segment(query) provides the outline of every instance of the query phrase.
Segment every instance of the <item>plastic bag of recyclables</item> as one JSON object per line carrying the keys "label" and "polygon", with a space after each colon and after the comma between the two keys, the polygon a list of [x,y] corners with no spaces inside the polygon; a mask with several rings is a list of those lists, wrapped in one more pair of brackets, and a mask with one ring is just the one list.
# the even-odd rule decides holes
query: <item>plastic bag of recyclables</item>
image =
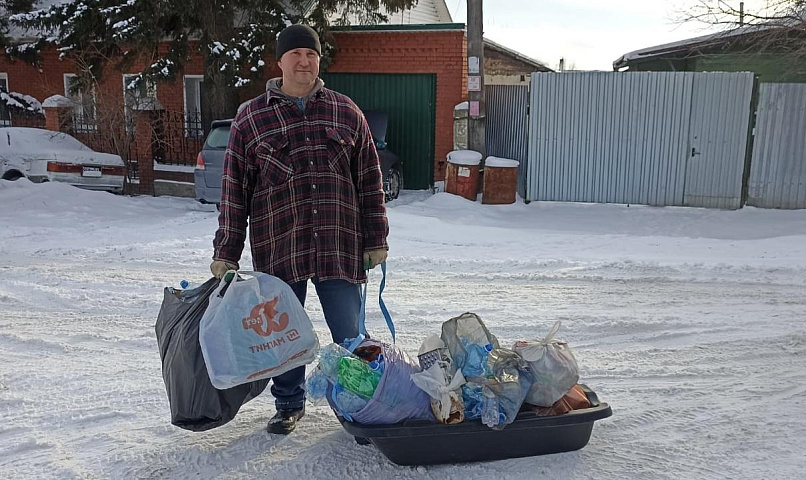
{"label": "plastic bag of recyclables", "polygon": [[290,286],[276,277],[259,272],[239,273],[230,270],[225,277],[232,281],[221,281],[209,301],[209,305],[200,322],[199,340],[211,382],[217,389],[225,389],[256,380],[273,377],[313,361],[320,345],[310,320]]}
{"label": "plastic bag of recyclables", "polygon": [[557,321],[551,329],[545,338],[528,341],[519,341],[514,344],[513,350],[521,355],[528,363],[534,378],[534,382],[530,389],[525,402],[542,407],[550,407],[570,391],[579,380],[579,371],[577,362],[568,345],[565,341],[554,338],[561,326],[561,322]]}
{"label": "plastic bag of recyclables", "polygon": [[367,338],[352,352],[338,344],[330,344],[321,349],[319,362],[306,380],[307,398],[317,406],[327,402],[336,413],[351,422],[369,425],[392,424],[414,419],[434,421],[428,396],[413,383],[410,375],[420,372],[420,368],[408,355],[395,345]]}
{"label": "plastic bag of recyclables", "polygon": [[466,419],[481,419],[483,423],[494,429],[500,430],[514,421],[532,384],[532,375],[526,362],[514,351],[500,347],[497,338],[491,334],[478,316],[472,313],[466,313],[443,323],[442,338],[454,360],[454,375],[461,374],[467,382],[461,387]]}

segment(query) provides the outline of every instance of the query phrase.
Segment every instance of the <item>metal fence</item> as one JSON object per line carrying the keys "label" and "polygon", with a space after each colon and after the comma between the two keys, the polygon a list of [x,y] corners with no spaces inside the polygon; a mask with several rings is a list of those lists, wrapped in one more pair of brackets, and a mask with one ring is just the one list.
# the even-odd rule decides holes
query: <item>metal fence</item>
{"label": "metal fence", "polygon": [[641,72],[635,73],[601,72],[578,73],[533,73],[531,81],[528,162],[526,178],[526,200],[536,200],[739,208],[741,204],[741,180],[746,161],[747,136],[754,75],[747,73]]}
{"label": "metal fence", "polygon": [[529,97],[527,85],[486,85],[485,89],[486,115],[485,144],[487,155],[516,160],[520,162],[518,176],[518,192],[525,198],[525,175],[528,158],[528,135]]}
{"label": "metal fence", "polygon": [[[6,108],[4,116],[0,111],[0,126],[28,127],[31,128],[45,128],[45,118],[43,114],[24,109],[10,108]],[[0,109],[6,107],[0,103]]]}
{"label": "metal fence", "polygon": [[750,173],[747,204],[753,206],[767,208],[795,209],[806,208],[806,84],[762,84],[759,91],[759,97]]}
{"label": "metal fence", "polygon": [[158,163],[190,166],[195,165],[197,156],[203,146],[204,140],[204,131],[201,116],[191,114],[187,115],[182,112],[175,112],[167,111],[161,113],[152,126],[153,130],[152,134],[154,158]]}

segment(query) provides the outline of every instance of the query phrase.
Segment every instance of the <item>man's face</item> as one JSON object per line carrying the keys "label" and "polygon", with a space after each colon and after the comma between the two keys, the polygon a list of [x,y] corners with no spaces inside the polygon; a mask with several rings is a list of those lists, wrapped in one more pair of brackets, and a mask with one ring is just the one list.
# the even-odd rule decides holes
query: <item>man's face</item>
{"label": "man's face", "polygon": [[311,85],[319,75],[319,56],[315,50],[304,48],[298,48],[286,52],[278,61],[278,64],[283,73],[284,82],[291,82],[300,86]]}

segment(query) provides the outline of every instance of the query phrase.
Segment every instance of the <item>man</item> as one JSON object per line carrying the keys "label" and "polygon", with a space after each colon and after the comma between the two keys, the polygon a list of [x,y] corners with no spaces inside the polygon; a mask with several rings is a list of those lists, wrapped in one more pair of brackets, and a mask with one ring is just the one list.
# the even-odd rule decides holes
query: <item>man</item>
{"label": "man", "polygon": [[[277,38],[277,59],[283,77],[268,81],[267,92],[249,102],[234,119],[225,156],[221,208],[211,270],[219,279],[228,269],[237,269],[244,243],[248,220],[254,270],[273,275],[287,282],[304,306],[308,280],[312,279],[334,342],[357,336],[361,303],[360,284],[366,281],[366,271],[386,260],[388,227],[385,210],[379,159],[366,121],[361,111],[348,97],[327,89],[318,77],[321,48],[318,36],[309,26],[293,25],[284,29]],[[294,430],[296,423],[304,414],[304,365],[274,378],[271,389],[277,410],[267,427],[268,433],[287,434]]]}

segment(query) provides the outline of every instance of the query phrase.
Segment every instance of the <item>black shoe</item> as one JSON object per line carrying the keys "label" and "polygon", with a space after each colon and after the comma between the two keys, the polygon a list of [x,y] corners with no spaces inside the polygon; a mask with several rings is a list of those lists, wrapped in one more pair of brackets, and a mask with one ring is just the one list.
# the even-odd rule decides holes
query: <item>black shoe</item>
{"label": "black shoe", "polygon": [[278,410],[275,414],[269,421],[267,427],[267,432],[271,434],[278,434],[285,435],[290,433],[295,429],[297,421],[303,417],[305,413],[305,409],[304,408],[293,410]]}

